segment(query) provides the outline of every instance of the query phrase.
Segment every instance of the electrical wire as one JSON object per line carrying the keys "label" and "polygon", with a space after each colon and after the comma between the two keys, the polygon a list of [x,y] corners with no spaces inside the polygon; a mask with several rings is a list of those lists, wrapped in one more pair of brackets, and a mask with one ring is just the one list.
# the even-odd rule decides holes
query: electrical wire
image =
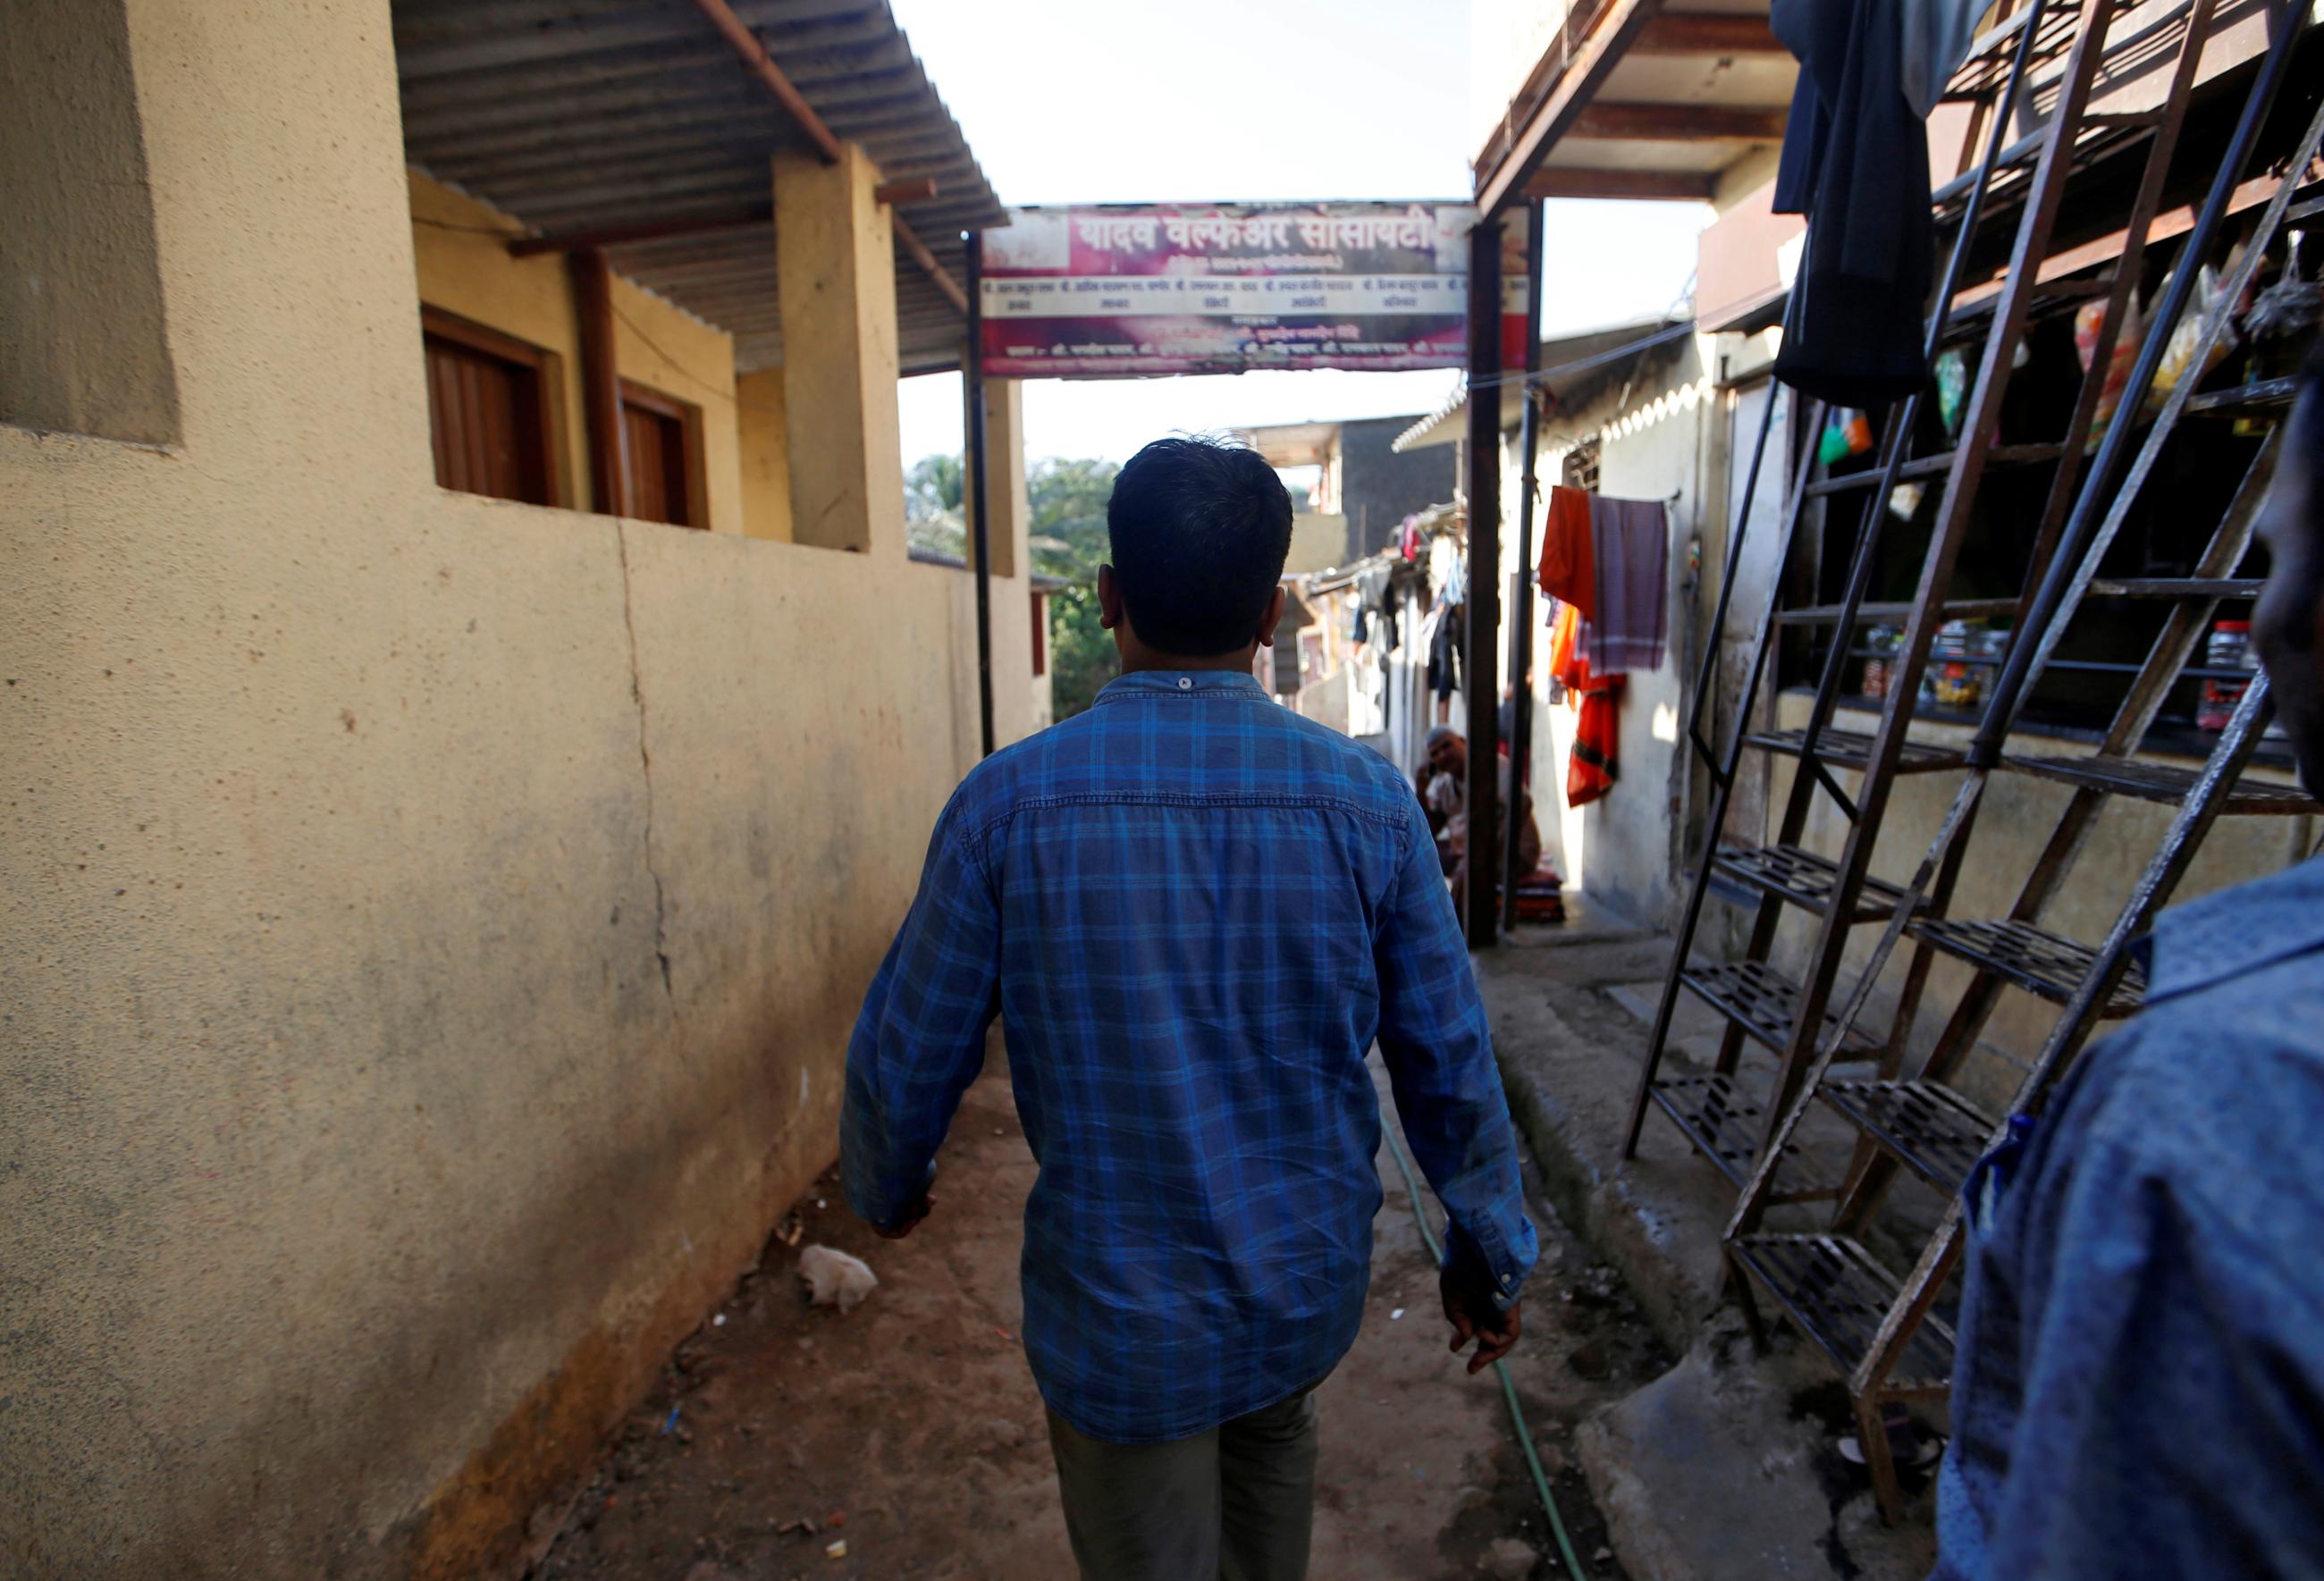
{"label": "electrical wire", "polygon": [[[1530,1434],[1529,1429],[1505,1364],[1497,1360],[1491,1367],[1499,1380],[1517,1435],[1568,1575],[1578,1577],[1585,1574],[1576,1556]],[[1383,1123],[1383,1134],[1407,1187],[1422,1236],[1433,1258],[1442,1265],[1443,1251],[1430,1226],[1421,1186],[1393,1122]]]}

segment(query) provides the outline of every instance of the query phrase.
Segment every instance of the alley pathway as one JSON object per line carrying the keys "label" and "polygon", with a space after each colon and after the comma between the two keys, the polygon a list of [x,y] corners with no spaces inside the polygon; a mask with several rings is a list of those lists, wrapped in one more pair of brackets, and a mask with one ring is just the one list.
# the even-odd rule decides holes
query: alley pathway
{"label": "alley pathway", "polygon": [[[1035,1173],[999,1062],[970,1092],[942,1159],[936,1216],[907,1242],[883,1243],[844,1211],[830,1176],[798,1206],[798,1247],[779,1235],[718,1317],[679,1347],[654,1396],[634,1412],[533,1575],[562,1581],[783,1581],[788,1577],[933,1577],[1069,1581],[1073,1575],[1039,1403],[1019,1344],[1018,1259],[1023,1200]],[[1448,1354],[1430,1265],[1401,1180],[1385,1151],[1373,1285],[1356,1347],[1320,1393],[1324,1435],[1312,1574],[1333,1581],[1412,1581],[1427,1576],[1563,1576],[1498,1388]],[[1512,1374],[1585,1569],[1595,1578],[1620,1576],[1570,1451],[1577,1423],[1669,1365],[1628,1299],[1559,1225],[1535,1191],[1545,1250]],[[851,1315],[807,1309],[795,1271],[799,1248],[819,1242],[861,1255],[879,1272],[881,1288]]]}

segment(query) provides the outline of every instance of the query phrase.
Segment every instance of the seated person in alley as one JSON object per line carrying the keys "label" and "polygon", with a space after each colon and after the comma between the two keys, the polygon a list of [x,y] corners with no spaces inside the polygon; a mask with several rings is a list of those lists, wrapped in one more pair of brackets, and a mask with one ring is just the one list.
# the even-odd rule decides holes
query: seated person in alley
{"label": "seated person in alley", "polygon": [[[2286,1577],[2324,1574],[2324,858],[2314,857],[2282,872],[2170,908],[2143,942],[2149,987],[2138,1019],[2085,1052],[2033,1127],[1984,1160],[1965,1190],[1971,1230],[1950,1406],[1955,1435],[1940,1477],[1938,1581],[2000,1581],[2023,1577]],[[2273,563],[2251,626],[2275,705],[2310,793],[2324,796],[2324,352],[2308,362],[2260,529]]]}
{"label": "seated person in alley", "polygon": [[[1466,737],[1448,725],[1433,728],[1425,740],[1423,762],[1416,771],[1415,783],[1424,812],[1439,848],[1441,869],[1450,881],[1456,907],[1464,903],[1469,866],[1468,748]],[[1517,831],[1520,874],[1531,874],[1539,868],[1543,848],[1529,789],[1522,796],[1521,819]],[[1502,829],[1508,828],[1512,774],[1508,758],[1498,758],[1496,780]]]}
{"label": "seated person in alley", "polygon": [[1164,439],[1146,447],[1120,471],[1108,510],[1112,563],[1099,572],[1098,598],[1123,664],[1088,711],[999,753],[971,772],[936,823],[917,898],[868,994],[849,1049],[841,1158],[849,1204],[884,1236],[908,1235],[930,1214],[933,1159],[1001,1016],[1016,1101],[1039,1171],[1026,1209],[1024,1339],[1048,1418],[1069,1533],[1083,1574],[1110,1581],[1281,1581],[1306,1575],[1318,1435],[1314,1393],[1351,1346],[1367,1294],[1381,1119],[1366,1052],[1378,1041],[1406,1136],[1451,1217],[1440,1289],[1455,1352],[1473,1339],[1472,1374],[1517,1341],[1520,1290],[1537,1253],[1484,1013],[1427,824],[1406,781],[1370,749],[1275,703],[1252,677],[1256,649],[1273,641],[1292,527],[1288,495],[1256,452],[1197,439]]}

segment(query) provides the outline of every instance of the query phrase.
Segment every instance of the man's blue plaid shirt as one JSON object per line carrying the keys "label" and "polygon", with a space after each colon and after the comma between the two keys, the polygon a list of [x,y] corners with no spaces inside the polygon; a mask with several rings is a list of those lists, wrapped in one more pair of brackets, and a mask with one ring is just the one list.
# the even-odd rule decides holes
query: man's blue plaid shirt
{"label": "man's blue plaid shirt", "polygon": [[1084,1436],[1121,1443],[1171,1441],[1267,1406],[1322,1380],[1353,1343],[1368,1281],[1380,1119],[1365,1054],[1377,1038],[1412,1150],[1450,1213],[1449,1255],[1508,1303],[1537,1255],[1486,1020],[1433,841],[1409,782],[1371,750],[1274,703],[1248,674],[1144,672],[1114,680],[1087,712],[996,755],[970,774],[937,822],[918,895],[868,995],[849,1050],[842,1160],[849,1203],[875,1226],[894,1226],[929,1185],[935,1153],[982,1059],[991,1019],[1002,1017],[1016,1100],[1040,1173],[1028,1202],[1023,1273],[1028,1355],[1045,1399]]}

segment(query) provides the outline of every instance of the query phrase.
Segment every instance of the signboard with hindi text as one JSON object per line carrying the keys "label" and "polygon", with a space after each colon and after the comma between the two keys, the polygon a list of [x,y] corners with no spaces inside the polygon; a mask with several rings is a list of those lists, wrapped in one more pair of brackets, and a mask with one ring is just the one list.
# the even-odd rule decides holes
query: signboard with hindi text
{"label": "signboard with hindi text", "polygon": [[[1389,371],[1462,367],[1466,361],[1466,297],[1472,206],[1447,202],[1121,206],[1012,209],[1010,225],[982,233],[983,371],[995,378],[1096,378],[1240,372],[1258,369]],[[1514,304],[1521,347],[1523,280],[1505,280],[1504,318]]]}

